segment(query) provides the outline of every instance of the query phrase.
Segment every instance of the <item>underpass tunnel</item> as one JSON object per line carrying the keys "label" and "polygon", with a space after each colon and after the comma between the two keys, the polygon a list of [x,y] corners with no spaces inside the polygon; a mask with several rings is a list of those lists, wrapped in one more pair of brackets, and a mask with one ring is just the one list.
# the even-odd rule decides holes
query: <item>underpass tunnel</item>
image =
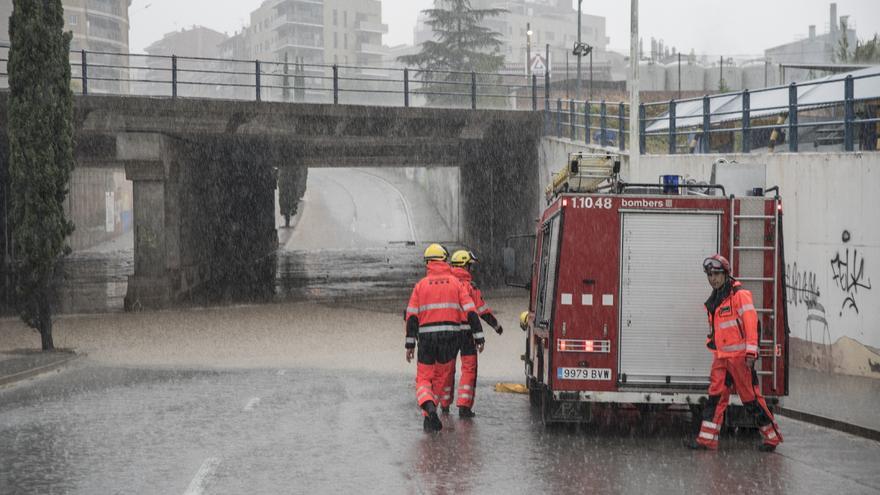
{"label": "underpass tunnel", "polygon": [[276,222],[279,241],[277,293],[283,299],[322,298],[359,299],[365,297],[404,294],[424,273],[422,253],[428,243],[441,242],[453,249],[459,245],[461,234],[460,176],[458,167],[362,167],[340,168],[331,167],[295,168],[279,169],[276,208]]}

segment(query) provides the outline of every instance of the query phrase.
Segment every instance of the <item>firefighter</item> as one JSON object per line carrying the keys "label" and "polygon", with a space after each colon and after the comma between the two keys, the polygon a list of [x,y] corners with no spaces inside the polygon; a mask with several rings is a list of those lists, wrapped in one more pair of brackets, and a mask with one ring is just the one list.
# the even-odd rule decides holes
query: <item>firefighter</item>
{"label": "firefighter", "polygon": [[[461,379],[459,384],[456,403],[460,418],[473,418],[475,414],[472,409],[474,403],[477,372],[477,354],[483,352],[484,346],[484,337],[482,332],[472,333],[468,322],[465,318],[462,322],[462,331],[460,337],[461,367]],[[471,271],[474,263],[478,261],[476,257],[472,252],[464,250],[454,252],[451,258],[452,272],[467,289],[476,306],[476,313],[495,330],[498,335],[502,334],[503,328],[498,322],[490,309],[483,299],[480,289],[473,283]],[[441,398],[441,404],[444,412],[448,412],[451,399],[446,393],[451,391],[454,386],[455,369],[453,365],[452,373],[444,386],[444,394]]]}
{"label": "firefighter", "polygon": [[[416,389],[417,401],[424,417],[423,427],[426,432],[434,432],[442,430],[442,423],[437,415],[438,393],[455,370],[455,356],[457,352],[462,318],[463,313],[470,324],[470,333],[479,334],[483,331],[468,289],[451,273],[451,268],[447,263],[448,251],[440,244],[431,244],[424,252],[427,275],[414,286],[406,311],[406,359],[409,363],[414,356],[416,343],[418,342]],[[482,345],[482,339],[474,339]]]}
{"label": "firefighter", "polygon": [[696,440],[688,443],[689,448],[707,450],[717,450],[720,431],[731,392],[730,387],[731,382],[746,409],[756,420],[763,442],[759,447],[760,451],[771,452],[783,441],[777,424],[762,395],[754,366],[758,353],[758,318],[753,303],[751,292],[743,288],[740,283],[731,276],[729,261],[720,255],[716,254],[703,260],[703,269],[713,290],[705,305],[707,311],[710,330],[707,340],[707,346],[713,353],[714,357],[710,373],[709,398],[705,405],[699,434]]}

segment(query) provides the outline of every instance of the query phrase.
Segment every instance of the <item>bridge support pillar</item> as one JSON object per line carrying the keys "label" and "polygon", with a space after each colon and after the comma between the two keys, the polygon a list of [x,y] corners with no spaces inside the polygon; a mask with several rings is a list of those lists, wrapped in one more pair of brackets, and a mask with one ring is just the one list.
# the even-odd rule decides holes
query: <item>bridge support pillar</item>
{"label": "bridge support pillar", "polygon": [[489,286],[498,286],[504,283],[502,251],[508,236],[534,232],[535,207],[538,203],[538,148],[541,122],[537,121],[537,125],[514,122],[495,122],[483,132],[482,139],[471,144],[472,148],[462,153],[464,163],[461,167],[462,242],[476,253],[480,260],[480,282]]}
{"label": "bridge support pillar", "polygon": [[179,226],[180,217],[177,213],[179,201],[176,172],[168,136],[156,133],[124,133],[117,136],[117,158],[124,163],[126,176],[133,184],[134,274],[129,277],[128,288],[124,303],[127,310],[167,307],[173,300],[180,267]]}

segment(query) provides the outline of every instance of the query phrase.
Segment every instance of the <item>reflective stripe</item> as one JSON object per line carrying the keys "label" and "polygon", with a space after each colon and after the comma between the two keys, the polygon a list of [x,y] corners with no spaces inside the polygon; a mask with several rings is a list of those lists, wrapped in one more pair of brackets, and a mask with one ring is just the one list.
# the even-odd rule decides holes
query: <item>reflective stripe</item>
{"label": "reflective stripe", "polygon": [[738,308],[738,313],[740,316],[746,311],[751,310],[755,310],[755,308],[753,304],[745,304],[747,305],[743,305],[739,310]]}
{"label": "reflective stripe", "polygon": [[451,395],[450,394],[446,394],[442,396],[442,399],[447,399],[445,400],[451,399]]}
{"label": "reflective stripe", "polygon": [[457,303],[434,303],[420,306],[417,310],[420,313],[424,311],[439,309],[455,309],[460,311],[462,310],[461,306]]}
{"label": "reflective stripe", "polygon": [[476,332],[478,333],[474,333],[473,336],[476,339],[483,339],[484,337],[484,336],[483,332]]}
{"label": "reflective stripe", "polygon": [[719,323],[718,327],[721,329],[726,328],[737,326],[738,322],[735,320],[728,320],[730,321],[726,321]]}
{"label": "reflective stripe", "polygon": [[417,396],[417,401],[422,401],[423,398],[433,398],[433,393],[432,395],[429,391]]}
{"label": "reflective stripe", "polygon": [[464,311],[472,310],[476,308],[475,307],[474,303],[470,302],[472,303],[465,304],[461,309]]}
{"label": "reflective stripe", "polygon": [[777,436],[775,432],[773,431],[771,431],[767,433],[766,432],[765,437],[770,440],[771,440],[776,438]]}
{"label": "reflective stripe", "polygon": [[471,328],[469,324],[463,324],[460,326],[460,330],[470,330],[470,328]]}
{"label": "reflective stripe", "polygon": [[423,386],[418,387],[416,391],[417,393],[418,394],[422,392],[424,390],[429,390],[430,392],[430,388],[427,386],[423,385]]}
{"label": "reflective stripe", "polygon": [[416,343],[416,339],[411,337],[407,337],[406,339],[406,343],[409,344],[414,344]]}
{"label": "reflective stripe", "polygon": [[711,433],[701,431],[699,435],[700,438],[702,438],[710,440],[717,440],[718,436]]}
{"label": "reflective stripe", "polygon": [[466,399],[464,398],[470,399],[474,397],[470,394],[464,393],[460,393],[459,396],[460,399]]}
{"label": "reflective stripe", "polygon": [[407,307],[407,314],[417,314],[418,312],[418,308],[412,307]]}
{"label": "reflective stripe", "polygon": [[461,386],[460,384],[459,390],[471,390],[474,388],[471,386],[466,384],[462,384]]}
{"label": "reflective stripe", "polygon": [[481,314],[489,310],[488,305],[484,305],[478,308],[477,307],[477,312]]}
{"label": "reflective stripe", "polygon": [[702,426],[708,428],[712,430],[717,430],[719,429],[719,425],[715,423],[708,421],[703,420],[705,421],[702,422]]}
{"label": "reflective stripe", "polygon": [[442,390],[447,391],[451,391],[452,389],[452,387],[444,387],[444,389]]}
{"label": "reflective stripe", "polygon": [[758,347],[757,345],[747,344],[746,347],[747,352],[749,351],[757,353],[758,349]]}
{"label": "reflective stripe", "polygon": [[722,347],[721,350],[725,352],[732,352],[736,351],[745,350],[746,348],[746,344],[744,343],[740,343],[738,344],[734,344]]}
{"label": "reflective stripe", "polygon": [[440,325],[421,327],[419,329],[419,333],[434,333],[448,331],[456,331],[460,330],[459,326],[455,325],[445,324],[444,325]]}

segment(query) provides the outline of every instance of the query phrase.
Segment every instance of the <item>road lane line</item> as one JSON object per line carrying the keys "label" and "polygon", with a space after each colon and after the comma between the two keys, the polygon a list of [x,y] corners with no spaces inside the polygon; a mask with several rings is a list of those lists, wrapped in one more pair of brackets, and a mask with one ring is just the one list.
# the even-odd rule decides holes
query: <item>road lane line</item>
{"label": "road lane line", "polygon": [[251,398],[245,406],[243,411],[250,411],[260,402],[260,398],[256,397],[252,398]]}
{"label": "road lane line", "polygon": [[208,480],[214,473],[220,462],[220,458],[212,457],[205,460],[202,464],[200,468],[184,493],[184,495],[202,495]]}

